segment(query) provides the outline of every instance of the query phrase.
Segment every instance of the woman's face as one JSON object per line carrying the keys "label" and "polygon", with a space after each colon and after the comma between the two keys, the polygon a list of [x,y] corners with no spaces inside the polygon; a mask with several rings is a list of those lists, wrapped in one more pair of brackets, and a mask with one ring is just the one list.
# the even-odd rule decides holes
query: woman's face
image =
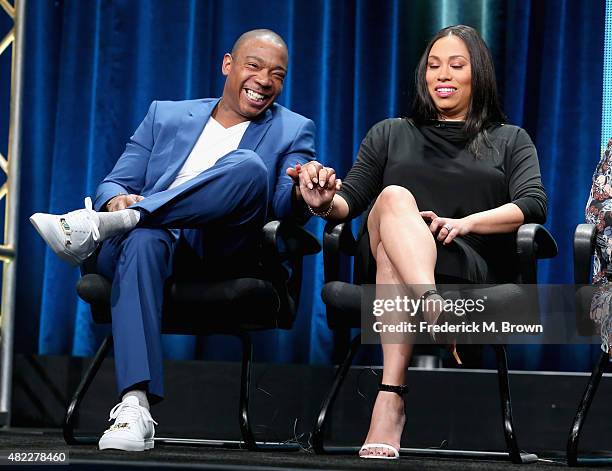
{"label": "woman's face", "polygon": [[434,43],[429,53],[426,71],[426,82],[429,93],[438,111],[440,119],[453,120],[465,120],[471,102],[471,70],[470,55],[464,42],[456,36],[452,35],[441,38]]}

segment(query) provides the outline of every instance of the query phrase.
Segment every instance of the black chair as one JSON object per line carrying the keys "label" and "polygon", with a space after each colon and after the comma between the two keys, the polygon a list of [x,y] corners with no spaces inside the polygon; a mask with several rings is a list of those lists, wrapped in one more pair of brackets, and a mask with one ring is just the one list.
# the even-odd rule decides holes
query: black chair
{"label": "black chair", "polygon": [[[178,443],[205,445],[209,444],[244,447],[250,450],[258,449],[249,421],[249,398],[252,351],[250,332],[271,329],[290,329],[294,323],[301,290],[303,256],[320,252],[320,245],[316,238],[299,226],[290,222],[271,221],[263,227],[260,259],[263,273],[262,278],[239,278],[216,282],[206,282],[198,280],[169,280],[166,286],[162,326],[162,333],[198,335],[225,334],[238,337],[242,343],[242,357],[239,408],[239,422],[243,443],[214,440],[179,439],[157,440]],[[82,266],[82,275],[77,285],[77,291],[80,297],[91,305],[94,322],[102,324],[111,322],[110,303],[111,283],[102,276],[91,273],[94,260],[89,259]],[[68,407],[63,426],[63,433],[66,443],[71,445],[95,443],[98,437],[76,437],[74,429],[79,406],[113,343],[111,334],[103,342],[81,381]],[[192,315],[203,311],[208,314],[218,312],[224,315]]]}
{"label": "black chair", "polygon": [[[594,289],[591,283],[591,269],[592,259],[595,252],[597,231],[595,225],[589,224],[579,224],[576,229],[574,236],[574,281],[577,288],[576,295],[576,325],[578,334],[587,336],[592,335],[596,332],[596,326],[590,318],[590,307]],[[603,373],[610,368],[609,355],[602,351],[593,369],[572,424],[566,448],[567,462],[569,466],[604,464],[611,465],[612,458],[593,458],[581,459],[578,455],[578,446],[580,437],[588,412],[601,380]]]}
{"label": "black chair", "polygon": [[[349,329],[361,327],[361,304],[362,290],[361,286],[340,281],[340,258],[342,254],[350,256],[355,255],[357,245],[349,225],[343,223],[335,225],[330,223],[325,228],[323,244],[326,282],[322,291],[322,296],[327,308],[327,319],[329,328],[334,331],[337,339],[348,339]],[[535,224],[527,224],[520,227],[517,233],[517,252],[519,271],[516,275],[515,283],[532,284],[537,283],[537,260],[557,256],[557,245],[551,235],[543,226]],[[522,452],[519,448],[513,424],[506,352],[505,345],[492,345],[496,354],[504,436],[506,441],[509,457],[513,463],[530,463],[538,460],[536,455]],[[344,344],[345,356],[336,373],[333,383],[322,403],[312,435],[312,445],[316,453],[325,453],[324,439],[326,423],[331,413],[335,399],[345,379],[354,358],[360,346],[360,334]],[[505,296],[516,298],[516,284],[496,286],[496,305],[502,305],[508,301]],[[425,454],[437,455],[436,450],[421,450]],[[470,456],[470,452],[458,452],[458,456]],[[471,456],[484,456],[481,451]],[[444,450],[444,456],[449,456],[448,451]]]}

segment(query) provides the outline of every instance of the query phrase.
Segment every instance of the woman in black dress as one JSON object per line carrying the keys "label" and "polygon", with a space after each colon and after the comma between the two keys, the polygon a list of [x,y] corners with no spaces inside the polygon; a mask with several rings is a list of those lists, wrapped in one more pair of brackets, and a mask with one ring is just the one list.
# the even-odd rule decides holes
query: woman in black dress
{"label": "woman in black dress", "polygon": [[[364,281],[368,281],[368,273],[374,273],[376,285],[409,285],[413,297],[437,298],[435,271],[438,281],[488,282],[503,281],[514,271],[514,233],[522,223],[544,223],[547,204],[534,145],[524,129],[503,124],[504,116],[498,101],[493,63],[488,49],[475,29],[465,26],[452,26],[439,31],[429,44],[420,61],[416,77],[416,94],[412,119],[389,119],[376,124],[363,140],[355,163],[342,184],[342,189],[331,198],[336,188],[321,189],[321,205],[310,209],[326,219],[346,220],[368,211],[360,237]],[[384,366],[382,380],[374,407],[369,431],[360,453],[363,458],[396,459],[405,422],[403,394],[406,389],[406,375],[412,351],[412,343],[383,343]],[[299,176],[305,182],[329,181],[329,170],[310,165]],[[423,316],[430,325],[439,322],[440,312],[424,312]]]}

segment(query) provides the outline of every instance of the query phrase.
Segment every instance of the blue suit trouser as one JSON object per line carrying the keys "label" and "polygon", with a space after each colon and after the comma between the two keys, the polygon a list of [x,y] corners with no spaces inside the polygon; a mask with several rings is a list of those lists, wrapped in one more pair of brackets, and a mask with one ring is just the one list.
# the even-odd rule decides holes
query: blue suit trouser
{"label": "blue suit trouser", "polygon": [[224,156],[212,167],[191,180],[171,189],[151,195],[130,208],[141,210],[141,219],[136,228],[124,234],[107,239],[103,242],[98,259],[98,272],[112,281],[111,308],[117,386],[120,394],[140,383],[146,383],[148,392],[155,399],[164,396],[161,331],[161,318],[165,282],[173,272],[175,253],[182,247],[189,247],[190,254],[197,254],[198,261],[215,270],[237,254],[248,254],[254,249],[266,219],[268,187],[267,169],[259,156],[251,150],[239,149]]}

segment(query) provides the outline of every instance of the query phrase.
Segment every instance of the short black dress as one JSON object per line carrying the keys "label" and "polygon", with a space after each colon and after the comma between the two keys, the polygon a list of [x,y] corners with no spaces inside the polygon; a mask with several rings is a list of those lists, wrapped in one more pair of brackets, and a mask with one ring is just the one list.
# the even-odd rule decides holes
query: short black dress
{"label": "short black dress", "polygon": [[[434,121],[418,125],[409,119],[386,119],[372,127],[362,142],[356,161],[343,182],[343,188],[339,193],[349,204],[349,220],[366,211],[359,237],[359,248],[356,260],[356,283],[375,282],[375,261],[371,253],[367,231],[367,215],[381,190],[390,185],[397,185],[407,188],[414,196],[420,211],[431,210],[441,217],[461,218],[474,213],[495,208],[512,201],[524,212],[525,223],[543,223],[546,217],[547,199],[542,183],[536,149],[527,133],[519,127],[502,124],[492,126],[486,130],[489,142],[476,157],[468,150],[462,122]],[[481,282],[500,282],[512,280],[517,269],[515,234],[501,234],[487,235],[469,234],[444,247],[440,242],[435,271],[438,282],[442,278],[454,281]]]}

